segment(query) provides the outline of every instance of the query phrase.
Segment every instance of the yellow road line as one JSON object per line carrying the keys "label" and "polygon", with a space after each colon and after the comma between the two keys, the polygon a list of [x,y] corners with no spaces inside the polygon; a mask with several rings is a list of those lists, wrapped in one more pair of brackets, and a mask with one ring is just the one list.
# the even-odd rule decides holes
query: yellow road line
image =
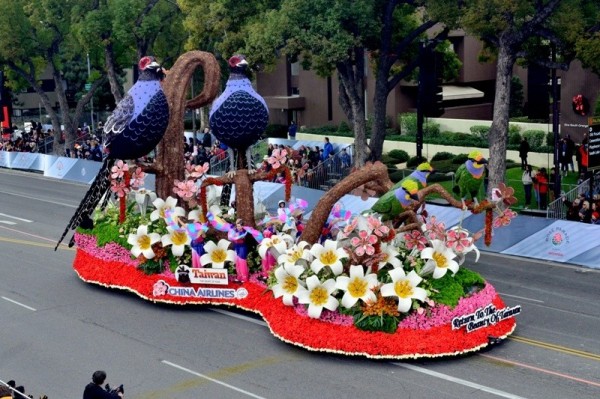
{"label": "yellow road line", "polygon": [[509,339],[534,346],[563,353],[581,357],[597,361],[600,361],[600,355],[571,348],[544,342],[531,339],[519,336],[510,336]]}
{"label": "yellow road line", "polygon": [[[27,240],[14,239],[10,238],[0,237],[0,242],[8,242],[18,244],[34,246],[42,247],[47,248],[54,248],[55,244],[46,243]],[[75,251],[75,249],[64,245],[60,245],[58,249],[62,249],[71,251]]]}

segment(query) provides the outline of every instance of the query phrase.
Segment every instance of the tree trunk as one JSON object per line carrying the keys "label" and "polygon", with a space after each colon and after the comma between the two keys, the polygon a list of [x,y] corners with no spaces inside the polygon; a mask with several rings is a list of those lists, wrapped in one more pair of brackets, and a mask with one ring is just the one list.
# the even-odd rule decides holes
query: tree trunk
{"label": "tree trunk", "polygon": [[515,61],[515,56],[510,47],[501,43],[499,50],[497,63],[496,86],[493,114],[493,119],[489,134],[489,149],[490,157],[488,166],[489,170],[489,178],[488,191],[500,183],[504,181],[506,165],[506,155],[508,135],[510,95],[510,84],[513,73],[513,68]]}
{"label": "tree trunk", "polygon": [[[164,199],[171,195],[175,180],[184,180],[184,153],[183,148],[184,116],[185,108],[196,109],[210,103],[217,95],[220,82],[220,67],[214,56],[210,53],[199,51],[191,51],[180,56],[169,72],[163,83],[163,89],[168,100],[170,117],[168,126],[164,136],[158,146],[155,161],[147,170],[156,174],[156,192],[159,197]],[[186,103],[189,84],[195,70],[199,65],[203,68],[205,77],[203,90],[200,94]]]}
{"label": "tree trunk", "polygon": [[370,146],[371,154],[370,158],[372,161],[381,160],[386,132],[386,115],[387,99],[389,92],[387,86],[387,80],[376,78],[373,109]]}
{"label": "tree trunk", "polygon": [[353,123],[353,127],[355,150],[355,154],[354,161],[356,166],[363,166],[368,158],[369,154],[366,137],[366,122],[364,84],[364,48],[354,48],[354,60],[349,60],[343,63],[337,64],[337,70],[340,81],[340,104]]}
{"label": "tree trunk", "polygon": [[114,53],[112,43],[109,42],[104,48],[105,62],[106,69],[109,82],[112,94],[115,100],[115,104],[121,101],[123,97],[120,84],[117,78],[116,70],[115,66]]}

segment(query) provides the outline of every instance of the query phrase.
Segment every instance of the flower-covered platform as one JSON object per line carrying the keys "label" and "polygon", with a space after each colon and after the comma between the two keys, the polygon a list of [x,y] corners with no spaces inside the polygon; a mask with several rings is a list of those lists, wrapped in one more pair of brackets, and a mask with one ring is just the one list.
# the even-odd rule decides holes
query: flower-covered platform
{"label": "flower-covered platform", "polygon": [[168,272],[160,274],[146,274],[138,269],[138,260],[131,260],[130,251],[113,243],[98,249],[94,235],[76,234],[76,240],[78,248],[73,267],[83,282],[129,291],[148,301],[181,305],[225,305],[260,314],[267,324],[272,334],[283,341],[310,350],[381,359],[396,359],[453,356],[479,350],[510,335],[516,327],[514,316],[521,308],[508,308],[489,282],[478,292],[467,298],[462,298],[453,309],[445,305],[436,305],[426,313],[415,312],[402,320],[394,333],[379,331],[365,331],[354,326],[352,317],[323,309],[319,319],[308,317],[305,305],[287,306],[267,289],[266,284],[254,275],[245,283],[237,283],[230,280],[227,285],[216,285],[185,283],[177,281],[175,274]]}
{"label": "flower-covered platform", "polygon": [[[97,208],[90,229],[79,228],[74,238],[78,247],[73,267],[84,282],[130,291],[149,301],[181,305],[232,306],[261,315],[274,335],[281,340],[310,350],[373,358],[394,359],[452,356],[472,352],[502,341],[514,331],[521,306],[507,307],[495,290],[482,276],[464,266],[468,256],[480,257],[475,242],[482,237],[487,245],[491,241],[492,229],[507,225],[515,215],[508,206],[514,202],[513,191],[502,184],[493,191],[492,199],[469,205],[456,201],[440,185],[426,185],[426,178],[434,168],[425,162],[396,189],[388,182],[380,183],[393,188],[381,197],[371,209],[358,215],[344,209],[339,201],[341,195],[368,182],[384,180],[388,171],[383,164],[372,164],[349,176],[321,197],[308,220],[304,220],[308,202],[290,196],[290,179],[286,182],[285,199],[280,201],[276,214],[254,208],[251,179],[274,177],[274,173],[285,169],[285,151],[274,150],[271,172],[251,176],[243,170],[236,173],[235,181],[205,176],[209,166],[186,165],[186,181],[176,181],[173,191],[180,199],[169,196],[165,200],[142,188],[144,173],[137,167],[128,179],[128,165],[120,161],[111,169],[111,189],[118,198],[118,207],[109,202],[106,207]],[[425,211],[423,200],[431,192],[439,193],[454,206],[475,213],[486,212],[485,228],[473,234],[459,225],[449,228]],[[216,188],[226,184],[237,184],[236,205],[220,207]]]}

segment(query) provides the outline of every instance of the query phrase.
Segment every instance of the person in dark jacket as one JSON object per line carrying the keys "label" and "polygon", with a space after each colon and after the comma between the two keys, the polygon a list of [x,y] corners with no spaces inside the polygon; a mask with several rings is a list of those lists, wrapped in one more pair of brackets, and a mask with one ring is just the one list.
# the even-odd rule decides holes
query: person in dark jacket
{"label": "person in dark jacket", "polygon": [[521,159],[521,166],[522,170],[526,170],[528,163],[527,161],[528,153],[530,150],[530,146],[526,138],[523,138],[519,146],[519,156]]}
{"label": "person in dark jacket", "polygon": [[85,387],[83,395],[83,399],[115,399],[122,398],[123,394],[122,390],[118,392],[109,392],[102,387],[102,385],[106,379],[106,371],[98,370],[93,373],[92,377],[92,381]]}

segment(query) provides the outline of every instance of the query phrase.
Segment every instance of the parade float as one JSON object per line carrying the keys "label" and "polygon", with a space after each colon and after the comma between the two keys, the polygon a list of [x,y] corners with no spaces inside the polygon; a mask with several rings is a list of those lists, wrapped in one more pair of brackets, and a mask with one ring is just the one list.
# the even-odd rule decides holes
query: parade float
{"label": "parade float", "polygon": [[[77,248],[73,268],[84,282],[128,291],[148,301],[178,305],[231,306],[260,315],[276,338],[309,350],[385,359],[453,356],[476,351],[507,338],[514,330],[520,307],[508,307],[489,282],[466,266],[480,257],[475,242],[480,239],[489,245],[493,229],[507,225],[515,215],[508,207],[514,199],[511,189],[503,185],[492,190],[494,198],[470,202],[459,201],[437,184],[427,185],[426,180],[403,181],[393,186],[382,163],[367,164],[350,174],[322,196],[307,218],[307,202],[291,196],[291,181],[286,150],[274,152],[268,160],[272,170],[254,172],[245,167],[225,176],[209,176],[207,166],[164,161],[164,157],[183,159],[177,150],[184,106],[177,106],[165,85],[171,111],[170,124],[154,165],[130,165],[119,160],[110,170],[111,196],[93,212],[93,226],[78,227],[74,237]],[[460,225],[448,227],[422,209],[427,197],[435,193],[466,213],[485,213],[485,224],[479,232],[469,232]],[[271,180],[281,172],[287,177],[279,208],[271,212],[255,208],[253,184]],[[350,193],[391,198],[393,213],[383,214],[371,209],[356,215],[340,206],[340,198]],[[186,86],[192,63],[208,69],[205,53],[199,58],[190,57],[179,71],[176,64],[167,77],[176,86]],[[156,192],[142,187],[146,173],[157,174]],[[204,97],[187,102],[187,107],[199,106],[215,98],[203,91]],[[235,185],[235,200],[222,202],[227,185]],[[173,169],[177,178],[164,173],[164,167]],[[171,149],[164,143],[173,138]]]}

